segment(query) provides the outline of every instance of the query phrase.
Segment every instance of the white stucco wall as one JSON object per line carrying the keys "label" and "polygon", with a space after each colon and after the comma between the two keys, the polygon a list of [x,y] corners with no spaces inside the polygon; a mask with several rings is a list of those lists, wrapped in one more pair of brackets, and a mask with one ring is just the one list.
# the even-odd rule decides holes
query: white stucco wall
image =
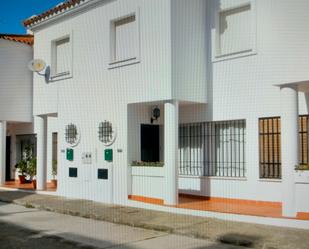
{"label": "white stucco wall", "polygon": [[[309,76],[309,42],[309,32],[306,32],[306,24],[309,20],[306,10],[309,6],[307,1],[275,1],[259,0],[256,3],[257,23],[257,47],[254,55],[212,62],[212,56],[208,57],[210,76],[208,80],[208,93],[209,105],[204,107],[200,106],[196,108],[192,107],[184,113],[180,113],[180,118],[184,117],[185,122],[201,120],[213,121],[242,119],[246,119],[246,160],[247,176],[245,180],[227,180],[212,178],[193,179],[189,178],[180,179],[180,188],[183,192],[196,193],[205,192],[212,196],[247,199],[274,201],[282,201],[281,183],[273,181],[259,181],[258,117],[280,116],[280,89],[273,86],[276,84],[307,80]],[[209,25],[208,36],[214,35],[215,7],[219,1],[207,1],[207,21]],[[300,114],[308,114],[306,94],[299,93],[300,100],[299,104]],[[210,51],[213,46],[212,39],[208,39]]]}
{"label": "white stucco wall", "polygon": [[[112,1],[89,11],[35,32],[35,58],[43,58],[50,66],[50,47],[51,41],[68,33],[73,35],[73,77],[69,79],[46,83],[42,77],[34,76],[34,114],[45,114],[58,112],[59,136],[59,151],[65,150],[68,146],[64,140],[64,128],[70,122],[76,123],[81,132],[81,139],[79,145],[74,148],[75,162],[68,162],[65,158],[65,153],[59,153],[58,164],[60,168],[58,174],[59,194],[103,201],[112,201],[119,203],[127,200],[127,103],[166,99],[171,99],[171,91],[170,48],[170,6],[168,1],[145,2],[140,0],[134,0],[128,5],[126,1]],[[110,50],[109,49],[109,26],[111,20],[127,15],[139,9],[140,21],[140,63],[133,65],[112,69],[108,68]],[[115,143],[111,146],[114,150],[114,163],[105,162],[103,156],[105,147],[99,142],[97,133],[99,121],[109,120],[116,126],[118,135]],[[109,168],[110,177],[114,180],[111,186],[109,182],[97,180],[97,168]],[[82,165],[81,160],[81,152],[91,152],[95,156],[92,165]],[[68,178],[68,167],[77,167],[79,176],[77,179]],[[112,192],[117,193],[112,196],[108,193]],[[116,150],[122,148],[122,153]],[[107,191],[99,191],[103,188]]]}
{"label": "white stucco wall", "polygon": [[33,58],[33,51],[31,46],[17,42],[0,39],[0,115],[0,120],[23,122],[32,122],[32,75],[27,66],[28,62]]}
{"label": "white stucco wall", "polygon": [[207,101],[207,42],[208,36],[207,38],[206,5],[207,1],[201,0],[196,0],[192,1],[184,0],[171,0],[171,26],[172,60],[171,64],[172,68],[172,87],[173,99],[186,100],[186,101],[206,103]]}
{"label": "white stucco wall", "polygon": [[[306,12],[309,6],[308,1],[256,0],[256,7],[256,53],[249,56],[212,61],[212,55],[215,13],[214,8],[220,1],[194,1],[184,19],[180,21],[180,16],[185,12],[188,2],[159,0],[155,1],[132,0],[129,4],[124,0],[110,2],[84,13],[51,25],[36,31],[35,57],[44,59],[50,65],[51,41],[66,34],[73,34],[73,78],[47,83],[41,76],[34,76],[34,115],[58,112],[59,142],[59,194],[68,196],[108,202],[125,203],[128,195],[135,191],[143,194],[142,186],[144,179],[137,184],[131,182],[129,163],[139,155],[139,148],[135,147],[138,140],[139,122],[149,121],[149,107],[142,107],[131,113],[127,106],[132,103],[151,102],[155,104],[163,100],[178,98],[188,101],[208,102],[204,104],[180,106],[180,123],[242,119],[246,120],[246,179],[200,178],[181,177],[179,181],[180,192],[231,198],[270,201],[282,201],[280,181],[259,181],[258,118],[263,117],[276,116],[280,115],[280,91],[275,84],[309,79],[309,33],[306,25],[309,21],[309,17]],[[140,18],[140,63],[115,69],[109,69],[109,21],[135,11],[139,8]],[[111,121],[117,129],[117,139],[111,147],[114,151],[114,161],[110,163],[104,161],[103,154],[105,148],[98,139],[98,123],[105,120]],[[64,140],[64,127],[71,122],[75,123],[82,133],[80,143],[74,149],[74,162],[68,162],[65,157],[65,149],[69,147]],[[96,173],[98,168],[108,168],[112,181],[97,180]],[[92,152],[94,162],[90,165],[81,164],[81,156],[82,152]],[[300,93],[300,113],[308,113],[304,94]],[[68,178],[68,167],[78,167],[79,178]],[[203,32],[193,35],[191,29],[194,25],[199,32],[203,27],[204,17],[206,24],[206,38],[202,36]],[[200,53],[203,49],[202,42],[206,42],[205,58]],[[188,51],[180,51],[188,46]],[[153,197],[160,197],[156,192]]]}

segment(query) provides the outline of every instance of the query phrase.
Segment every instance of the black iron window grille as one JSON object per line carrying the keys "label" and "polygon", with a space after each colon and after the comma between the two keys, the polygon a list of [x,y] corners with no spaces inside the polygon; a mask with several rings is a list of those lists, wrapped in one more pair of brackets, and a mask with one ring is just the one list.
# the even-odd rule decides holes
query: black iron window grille
{"label": "black iron window grille", "polygon": [[302,115],[300,116],[299,117],[299,150],[300,148],[299,153],[300,164],[307,164],[309,163],[308,158],[308,124],[309,116],[307,115]]}
{"label": "black iron window grille", "polygon": [[[271,117],[267,118],[259,118],[259,125],[260,163],[260,178],[269,179],[281,179],[281,140],[281,122],[280,117]],[[309,115],[300,115],[299,118],[299,156],[300,164],[308,164],[308,123]]]}
{"label": "black iron window grille", "polygon": [[112,142],[113,138],[113,128],[111,122],[106,121],[99,123],[99,131],[98,129],[99,140],[105,144]]}
{"label": "black iron window grille", "polygon": [[179,164],[180,166],[179,171],[180,175],[201,176],[237,177],[245,177],[245,151],[246,135],[245,120],[236,120],[234,121],[212,122],[208,122],[188,124],[182,124],[179,128]]}
{"label": "black iron window grille", "polygon": [[71,123],[72,124],[68,124],[65,129],[65,139],[67,143],[72,145],[76,144],[76,143],[78,140],[78,134],[76,125]]}
{"label": "black iron window grille", "polygon": [[260,156],[259,154],[260,160],[260,178],[281,179],[281,126],[280,117],[271,117],[269,118],[263,118],[259,119],[259,136]]}

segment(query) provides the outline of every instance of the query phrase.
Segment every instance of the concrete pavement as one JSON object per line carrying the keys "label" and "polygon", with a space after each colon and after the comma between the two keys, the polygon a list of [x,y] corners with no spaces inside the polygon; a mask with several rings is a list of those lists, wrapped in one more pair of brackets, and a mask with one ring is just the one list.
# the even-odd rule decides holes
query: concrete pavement
{"label": "concrete pavement", "polygon": [[[53,248],[65,248],[61,243],[70,244],[68,241],[73,242],[75,247],[89,248],[89,246],[96,248],[125,248],[129,249],[140,248],[154,249],[161,248],[171,248],[196,249],[200,248],[215,249],[219,249],[238,248],[204,240],[196,239],[178,235],[172,235],[167,233],[115,224],[107,222],[88,219],[39,210],[32,208],[26,208],[22,206],[0,202],[0,225],[2,233],[9,227],[3,229],[3,224],[9,225],[10,229],[15,228],[20,228],[15,231],[15,239],[12,235],[9,240],[19,239],[21,235],[18,231],[22,229],[30,232],[32,243],[35,238],[42,238],[46,237],[46,241],[44,242],[44,248],[48,246],[54,246]],[[15,241],[6,241],[12,245],[6,248],[13,248]],[[22,248],[28,248],[25,240]],[[49,245],[45,244],[46,243],[52,243]],[[53,238],[53,240],[48,239]]]}
{"label": "concrete pavement", "polygon": [[309,230],[285,228],[221,220],[211,218],[201,217],[179,214],[115,205],[110,205],[84,200],[79,200],[53,196],[36,194],[28,192],[10,191],[0,190],[0,200],[5,202],[18,204],[28,207],[34,207],[38,209],[52,211],[57,213],[66,214],[87,218],[90,218],[92,225],[92,220],[105,221],[112,223],[126,225],[136,228],[136,227],[153,230],[160,232],[207,240],[215,243],[223,242],[235,245],[241,245],[252,248],[275,249],[309,249]]}

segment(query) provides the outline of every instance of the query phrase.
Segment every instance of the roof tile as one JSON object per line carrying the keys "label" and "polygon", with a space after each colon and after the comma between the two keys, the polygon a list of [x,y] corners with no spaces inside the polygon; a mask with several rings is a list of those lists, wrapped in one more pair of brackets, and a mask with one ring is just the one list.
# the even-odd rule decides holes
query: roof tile
{"label": "roof tile", "polygon": [[68,0],[64,2],[59,4],[56,6],[38,15],[34,16],[31,17],[23,21],[23,25],[26,27],[30,26],[35,23],[53,15],[66,10],[67,9],[72,7],[85,1],[86,0]]}
{"label": "roof tile", "polygon": [[16,42],[25,43],[23,44],[33,45],[34,41],[34,39],[33,35],[28,35],[30,34],[25,35],[15,34],[0,34],[0,39],[2,39]]}

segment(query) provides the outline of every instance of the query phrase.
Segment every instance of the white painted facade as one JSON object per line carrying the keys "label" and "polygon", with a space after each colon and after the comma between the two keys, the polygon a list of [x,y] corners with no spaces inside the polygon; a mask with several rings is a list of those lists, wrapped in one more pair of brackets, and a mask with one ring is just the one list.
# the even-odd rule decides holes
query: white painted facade
{"label": "white painted facade", "polygon": [[[28,62],[33,58],[33,50],[31,46],[19,42],[0,39],[0,123],[1,149],[0,153],[1,165],[2,165],[0,174],[1,178],[0,184],[3,184],[6,180],[6,170],[10,171],[9,175],[12,180],[17,176],[14,167],[18,159],[18,142],[16,142],[16,136],[33,134],[33,127],[32,122],[33,118],[32,111],[32,75],[27,66]],[[6,142],[8,136],[12,142],[8,149]],[[10,159],[6,158],[6,151],[10,150]],[[6,159],[11,161],[8,168],[6,168]]]}
{"label": "white painted facade", "polygon": [[[309,44],[309,34],[307,30],[309,2],[302,0],[291,1],[287,0],[234,0],[159,0],[153,1],[131,0],[100,1],[92,0],[35,24],[31,28],[35,35],[34,57],[45,60],[51,73],[47,79],[34,73],[33,92],[33,114],[35,118],[35,127],[39,142],[38,175],[38,187],[44,189],[46,174],[45,164],[51,161],[50,137],[52,132],[58,131],[58,195],[127,205],[129,194],[162,199],[168,204],[177,204],[178,193],[247,200],[283,202],[285,216],[294,216],[298,212],[309,212],[309,201],[302,198],[303,194],[309,191],[309,182],[295,181],[293,172],[298,160],[297,150],[290,150],[297,142],[295,131],[287,127],[297,128],[297,114],[308,114]],[[245,120],[245,177],[191,176],[178,176],[178,131],[174,129],[179,124],[220,121]],[[283,173],[282,180],[265,180],[259,178],[259,118],[282,116],[282,143],[282,161]],[[160,118],[154,123],[160,125],[160,160],[164,161],[164,168],[143,168],[131,167],[132,161],[141,161],[140,124],[150,124],[151,111],[157,105],[161,111]],[[228,48],[218,50],[218,34],[220,13],[224,13],[227,25],[233,25],[246,15],[227,17],[236,8],[245,9],[250,2],[250,24],[243,51],[234,52],[240,46],[233,46],[230,54],[225,54]],[[128,49],[137,54],[127,61],[113,61],[112,37],[115,22],[135,14],[138,38],[134,43],[128,43]],[[65,65],[69,72],[61,76],[53,75],[54,58],[52,49],[56,41],[69,37],[69,59]],[[98,139],[99,122],[110,121],[117,130],[117,138],[111,146],[104,146]],[[72,147],[65,141],[65,127],[71,123],[75,124],[80,134],[79,144]],[[113,162],[104,161],[104,151],[107,147],[113,149]],[[108,169],[108,180],[97,179],[97,169]],[[82,154],[87,152],[92,154],[91,164],[83,163]],[[71,147],[74,151],[73,162],[66,159],[66,150]],[[77,168],[77,177],[69,177],[69,168]],[[231,36],[228,32],[222,39]]]}
{"label": "white painted facade", "polygon": [[[16,40],[0,38],[0,113],[1,131],[4,131],[1,135],[1,160],[2,164],[1,171],[1,184],[10,180],[18,179],[18,173],[15,166],[21,159],[22,151],[22,143],[30,139],[35,143],[36,134],[33,119],[33,75],[30,71],[27,65],[33,58],[33,47],[26,43]],[[47,181],[53,180],[52,171],[52,133],[57,133],[57,120],[53,117],[49,117],[48,137],[47,140],[49,152],[47,158]],[[14,37],[19,35],[7,35],[7,37]],[[11,171],[7,175],[6,171]],[[6,143],[10,140],[10,144]],[[10,163],[10,167],[6,166]],[[9,150],[9,155],[6,154]]]}

